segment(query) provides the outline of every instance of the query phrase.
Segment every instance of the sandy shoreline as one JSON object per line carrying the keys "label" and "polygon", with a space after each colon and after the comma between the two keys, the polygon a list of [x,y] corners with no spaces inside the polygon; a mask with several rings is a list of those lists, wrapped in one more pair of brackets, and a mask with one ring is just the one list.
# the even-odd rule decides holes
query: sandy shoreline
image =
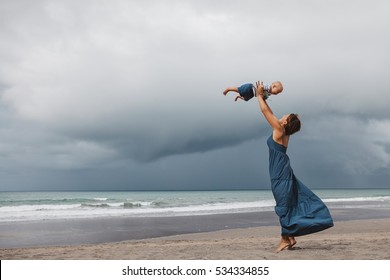
{"label": "sandy shoreline", "polygon": [[43,247],[29,248],[0,249],[0,259],[58,259],[62,260],[69,259],[100,259],[109,260],[138,259],[183,259],[187,260],[194,259],[269,259],[273,260],[284,259],[334,259],[338,260],[369,259],[390,259],[390,253],[388,249],[390,244],[390,219],[371,219],[367,220],[341,221],[335,223],[335,227],[322,232],[298,238],[298,243],[295,250],[287,250],[280,253],[274,252],[279,239],[279,226],[267,226],[237,229],[232,229],[201,233],[176,235],[174,236],[131,241],[117,242],[88,245]]}

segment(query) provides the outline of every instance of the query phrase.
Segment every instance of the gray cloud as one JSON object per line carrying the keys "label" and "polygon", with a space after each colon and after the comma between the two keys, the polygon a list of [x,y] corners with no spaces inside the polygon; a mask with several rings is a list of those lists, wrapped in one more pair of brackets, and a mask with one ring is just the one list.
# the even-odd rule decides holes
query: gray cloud
{"label": "gray cloud", "polygon": [[[384,186],[389,178],[389,117],[387,111],[390,103],[389,86],[386,82],[390,44],[387,14],[390,5],[385,1],[336,1],[317,1],[315,5],[308,1],[297,3],[245,1],[238,6],[236,2],[211,3],[207,1],[111,1],[109,6],[105,1],[43,1],[3,1],[0,5],[0,117],[0,168],[7,173],[7,186],[26,185],[8,174],[30,174],[38,184],[58,184],[58,178],[74,178],[74,185],[81,181],[88,188],[103,181],[98,174],[105,174],[124,188],[138,188],[163,182],[179,186],[185,179],[199,182],[198,187],[203,184],[198,178],[201,173],[217,188],[241,180],[249,187],[265,185],[268,179],[255,175],[224,179],[226,170],[233,174],[235,163],[224,160],[233,152],[240,163],[262,164],[259,169],[266,169],[267,160],[244,151],[258,141],[261,146],[271,130],[262,117],[255,100],[233,103],[234,95],[222,96],[224,87],[248,82],[281,80],[286,87],[282,94],[271,99],[270,104],[277,115],[297,111],[302,117],[304,128],[289,151],[300,160],[295,164],[302,173],[309,166],[309,182],[332,178],[332,184],[353,181],[356,176],[367,182],[375,178],[376,185]],[[177,177],[176,169],[187,175],[175,183],[172,177]],[[186,172],[182,167],[189,161],[193,163]],[[165,164],[165,172],[157,171]]]}

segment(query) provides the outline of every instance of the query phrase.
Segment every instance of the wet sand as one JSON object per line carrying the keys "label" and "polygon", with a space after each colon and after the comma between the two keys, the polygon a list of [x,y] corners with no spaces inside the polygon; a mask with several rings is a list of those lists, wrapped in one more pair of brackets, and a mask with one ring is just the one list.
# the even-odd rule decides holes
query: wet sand
{"label": "wet sand", "polygon": [[275,254],[275,249],[278,242],[279,226],[268,226],[240,229],[234,229],[203,233],[178,235],[167,237],[130,241],[84,245],[27,248],[5,249],[0,249],[0,258],[4,260],[9,259],[85,259],[123,260],[127,259],[170,260],[179,259],[183,260],[200,259],[239,259],[243,260],[256,259],[264,259],[277,260],[281,259],[336,260],[352,260],[356,259],[371,260],[390,259],[390,219],[343,221],[335,223],[335,227],[320,233],[297,238],[297,243],[294,250],[286,250]]}
{"label": "wet sand", "polygon": [[[43,226],[42,222],[22,225],[16,228],[11,224],[1,227],[0,240],[3,245],[0,254],[0,259],[78,259],[91,260],[98,259],[113,260],[136,259],[241,259],[269,259],[273,260],[284,259],[348,259],[390,259],[390,219],[388,210],[347,209],[349,210],[332,210],[336,226],[322,232],[297,238],[298,242],[294,250],[286,250],[279,253],[274,253],[279,240],[280,229],[274,213],[245,213],[229,215],[216,215],[204,216],[127,219],[109,219],[89,220],[90,224],[85,221],[50,221]],[[26,235],[39,232],[40,229],[43,235],[32,237],[23,244],[11,244],[10,240],[17,241],[15,235],[18,231],[22,241]],[[59,235],[64,226],[73,227]],[[130,229],[138,225],[138,230]],[[64,238],[68,234],[68,239]]]}

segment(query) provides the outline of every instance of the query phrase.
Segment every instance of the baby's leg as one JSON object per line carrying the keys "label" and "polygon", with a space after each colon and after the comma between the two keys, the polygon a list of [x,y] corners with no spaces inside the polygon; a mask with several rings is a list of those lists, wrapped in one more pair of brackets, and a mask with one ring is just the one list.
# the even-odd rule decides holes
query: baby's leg
{"label": "baby's leg", "polygon": [[246,100],[242,97],[243,96],[237,95],[235,99],[236,102],[238,99]]}
{"label": "baby's leg", "polygon": [[236,87],[230,87],[226,88],[223,92],[224,96],[225,95],[230,91],[233,91],[238,93],[238,88]]}

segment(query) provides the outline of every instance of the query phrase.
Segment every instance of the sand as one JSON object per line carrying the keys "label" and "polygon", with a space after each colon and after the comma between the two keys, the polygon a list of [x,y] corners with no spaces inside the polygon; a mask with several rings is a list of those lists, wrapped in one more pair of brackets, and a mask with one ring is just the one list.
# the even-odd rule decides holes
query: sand
{"label": "sand", "polygon": [[16,260],[27,259],[45,260],[50,259],[97,260],[101,259],[106,260],[174,260],[178,259],[185,260],[200,260],[204,259],[217,260],[221,259],[258,260],[264,259],[275,260],[290,259],[299,260],[303,259],[312,260],[377,260],[390,259],[390,219],[370,219],[366,220],[340,221],[335,223],[334,227],[322,232],[297,238],[298,242],[294,250],[285,250],[279,253],[274,253],[279,240],[280,227],[274,226],[267,226],[222,230],[210,232],[177,235],[168,237],[154,238],[139,240],[95,244],[89,245],[59,246],[50,246],[26,248],[0,249],[0,260],[10,259]]}

